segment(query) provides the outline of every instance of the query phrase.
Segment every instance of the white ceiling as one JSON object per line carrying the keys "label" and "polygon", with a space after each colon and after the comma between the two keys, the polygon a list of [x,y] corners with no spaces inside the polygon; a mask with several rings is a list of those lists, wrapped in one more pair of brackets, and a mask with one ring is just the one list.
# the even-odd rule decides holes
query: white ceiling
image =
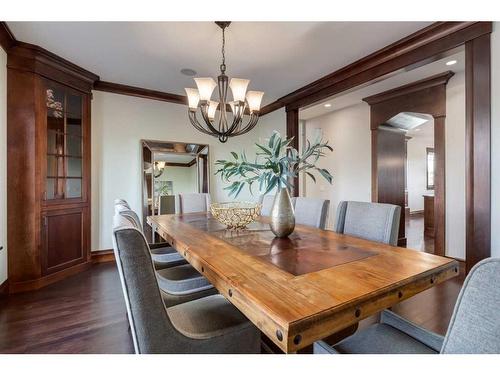
{"label": "white ceiling", "polygon": [[[446,57],[441,58],[435,61],[411,70],[402,70],[391,74],[386,78],[369,85],[364,85],[359,88],[355,88],[346,93],[342,93],[317,103],[307,108],[299,110],[299,119],[305,120],[324,115],[330,112],[361,103],[363,98],[373,95],[441,73],[450,70],[456,73],[464,72],[465,68],[465,55],[464,48],[460,47],[452,54]],[[451,66],[447,66],[446,61],[457,60],[456,64]],[[330,107],[324,106],[329,103]]]}
{"label": "white ceiling", "polygon": [[[7,22],[17,39],[38,45],[99,75],[102,80],[164,91],[184,95],[183,87],[194,87],[193,79],[180,74],[181,68],[190,68],[198,72],[198,76],[217,76],[220,62],[221,33],[219,27],[210,22]],[[250,88],[265,92],[264,103],[269,103],[317,79],[430,24],[432,22],[233,22],[227,31],[226,59],[228,76],[251,79]]]}

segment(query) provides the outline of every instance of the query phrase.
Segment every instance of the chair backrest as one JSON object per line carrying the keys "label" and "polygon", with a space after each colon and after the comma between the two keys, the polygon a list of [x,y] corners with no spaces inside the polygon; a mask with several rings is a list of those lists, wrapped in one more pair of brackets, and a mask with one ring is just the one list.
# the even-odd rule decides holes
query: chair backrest
{"label": "chair backrest", "polygon": [[297,197],[295,203],[295,223],[310,226],[321,229],[325,229],[327,220],[330,201],[318,198]]}
{"label": "chair backrest", "polygon": [[122,199],[115,199],[114,204],[114,206],[115,214],[125,210],[131,210],[130,206],[126,200]]}
{"label": "chair backrest", "polygon": [[334,231],[340,233],[396,246],[398,238],[401,209],[398,205],[367,202],[341,201],[337,209]]}
{"label": "chair backrest", "polygon": [[259,202],[262,206],[261,211],[261,215],[264,216],[270,216],[275,196],[273,195],[261,195],[259,198]]}
{"label": "chair backrest", "polygon": [[173,195],[160,195],[158,199],[158,212],[160,215],[165,214],[174,214],[176,213],[175,208],[175,196]]}
{"label": "chair backrest", "polygon": [[132,225],[137,229],[143,233],[143,228],[140,220],[137,214],[132,210],[122,210],[116,213],[124,217],[128,220],[129,220]]}
{"label": "chair backrest", "polygon": [[119,205],[118,204],[129,206],[128,202],[124,199],[115,199],[114,202],[115,205]]}
{"label": "chair backrest", "polygon": [[[259,198],[259,202],[262,206],[261,213],[262,216],[270,216],[274,201],[275,195],[261,195]],[[292,197],[291,199],[292,201],[292,205],[295,206],[296,201],[296,197]]]}
{"label": "chair backrest", "polygon": [[135,353],[163,353],[176,352],[176,341],[181,335],[172,326],[165,308],[157,282],[147,242],[143,234],[122,215],[116,214],[114,218],[113,239],[114,252],[119,273],[126,305],[135,349]]}
{"label": "chair backrest", "polygon": [[176,197],[176,212],[179,213],[205,212],[210,210],[210,205],[211,201],[209,193],[186,193],[184,194],[178,194]]}
{"label": "chair backrest", "polygon": [[458,298],[442,348],[440,353],[473,354],[500,353],[500,258],[490,258],[482,261],[472,268],[464,283]]}

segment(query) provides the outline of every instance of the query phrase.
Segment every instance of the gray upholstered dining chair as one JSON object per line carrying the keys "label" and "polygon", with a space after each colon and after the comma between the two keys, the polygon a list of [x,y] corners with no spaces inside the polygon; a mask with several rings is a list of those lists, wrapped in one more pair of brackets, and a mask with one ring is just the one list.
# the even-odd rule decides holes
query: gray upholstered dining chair
{"label": "gray upholstered dining chair", "polygon": [[[166,306],[170,307],[181,303],[200,298],[217,293],[216,289],[209,283],[209,281],[198,272],[179,255],[171,254],[173,258],[169,259],[168,266],[158,269],[153,259],[153,254],[149,244],[147,244],[153,266],[155,269],[155,275]],[[143,233],[140,227],[137,227],[131,215],[130,211],[123,211],[115,215],[113,224],[114,228],[121,227],[130,227],[136,229],[146,241]],[[171,248],[175,253],[175,249]]]}
{"label": "gray upholstered dining chair", "polygon": [[343,340],[332,347],[322,341],[316,342],[314,346],[314,353],[321,354],[338,354],[342,353],[363,354],[463,354],[500,354],[500,258],[490,258],[480,262],[471,270],[464,283],[456,304],[446,335],[442,336],[426,330],[390,311],[386,310],[382,313],[381,322],[366,328]]}
{"label": "gray upholstered dining chair", "polygon": [[[151,244],[150,242],[149,246],[154,265],[157,270],[183,264],[187,263],[178,252],[172,247],[167,243],[157,243]],[[138,216],[133,210],[119,210],[117,214],[121,215],[127,219],[139,230],[144,234],[142,225]]]}
{"label": "gray upholstered dining chair", "polygon": [[212,295],[180,304],[172,307],[165,306],[157,282],[147,243],[142,233],[127,220],[123,220],[113,229],[113,244],[135,350],[138,353],[260,353],[260,332],[235,308],[222,295]]}
{"label": "gray upholstered dining chair", "polygon": [[[275,195],[271,195],[267,194],[269,195],[262,195],[260,196],[258,201],[262,206],[261,211],[261,215],[264,216],[270,216],[274,201]],[[295,206],[296,198],[297,197],[293,197],[291,198],[292,202],[292,205]]]}
{"label": "gray upholstered dining chair", "polygon": [[295,201],[295,218],[296,224],[300,224],[310,226],[321,229],[325,229],[327,221],[330,202],[331,201],[318,198],[297,197]]}
{"label": "gray upholstered dining chair", "polygon": [[261,195],[259,198],[259,202],[262,206],[261,211],[261,215],[264,216],[270,216],[274,200],[275,195]]}
{"label": "gray upholstered dining chair", "polygon": [[209,193],[182,193],[176,195],[175,206],[176,204],[176,213],[184,213],[205,212],[210,211],[210,207],[211,201]]}
{"label": "gray upholstered dining chair", "polygon": [[345,201],[341,201],[338,206],[336,214],[336,220],[334,228],[335,232],[391,245],[396,246],[398,238],[401,209],[398,205],[367,202]]}

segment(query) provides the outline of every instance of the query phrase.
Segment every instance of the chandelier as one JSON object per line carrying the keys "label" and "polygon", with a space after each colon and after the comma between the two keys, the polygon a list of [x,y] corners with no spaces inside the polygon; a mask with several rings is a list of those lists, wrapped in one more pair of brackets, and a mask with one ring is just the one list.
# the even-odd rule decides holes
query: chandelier
{"label": "chandelier", "polygon": [[[230,22],[215,22],[222,30],[222,62],[220,66],[220,70],[221,74],[217,77],[217,84],[212,77],[204,78],[194,78],[197,88],[185,88],[188,98],[188,114],[191,124],[198,130],[204,133],[218,138],[220,142],[225,143],[228,138],[244,134],[248,132],[255,127],[258,121],[261,103],[264,92],[254,91],[246,91],[250,81],[246,79],[230,78],[226,75],[225,52],[225,29],[229,26]],[[218,85],[218,90],[219,100],[215,101],[211,100],[212,93]],[[228,92],[228,85],[232,92],[233,100],[228,102],[227,96]],[[197,117],[198,107],[201,111],[202,123],[199,122]],[[244,121],[244,115],[246,115],[246,121]]]}

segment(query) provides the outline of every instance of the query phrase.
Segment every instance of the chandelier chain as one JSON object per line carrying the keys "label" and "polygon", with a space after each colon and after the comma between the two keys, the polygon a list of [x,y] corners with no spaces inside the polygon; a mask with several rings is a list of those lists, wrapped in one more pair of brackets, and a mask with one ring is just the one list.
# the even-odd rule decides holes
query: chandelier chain
{"label": "chandelier chain", "polygon": [[222,28],[222,50],[221,48],[222,56],[222,63],[220,67],[222,73],[225,73],[226,68],[225,59],[225,28],[226,27]]}

